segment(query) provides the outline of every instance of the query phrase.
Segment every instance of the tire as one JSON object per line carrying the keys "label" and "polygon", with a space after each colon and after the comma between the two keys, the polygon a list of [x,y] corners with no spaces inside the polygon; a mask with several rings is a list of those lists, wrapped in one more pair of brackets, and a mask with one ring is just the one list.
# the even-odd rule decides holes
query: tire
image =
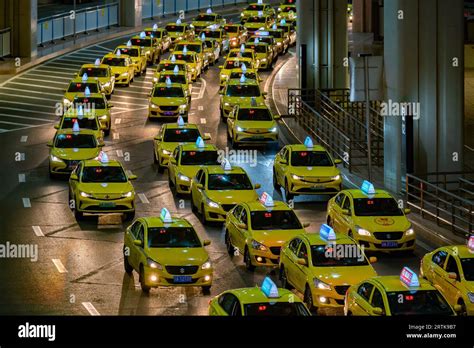
{"label": "tire", "polygon": [[278,183],[275,171],[273,171],[273,186],[275,190],[279,192],[281,191],[281,187]]}
{"label": "tire", "polygon": [[156,153],[153,154],[154,163],[157,164],[159,163],[158,159],[156,157]]}
{"label": "tire", "polygon": [[142,265],[140,266],[139,279],[140,285],[143,293],[148,294],[149,294],[150,290],[150,287],[148,286],[146,286],[144,276],[144,269]]}
{"label": "tire", "polygon": [[461,307],[461,311],[457,314],[460,316],[467,316],[467,310],[464,302],[461,298],[458,302],[458,303]]}
{"label": "tire", "polygon": [[354,236],[352,231],[350,229],[347,234],[348,236],[349,237],[353,239],[354,239]]}
{"label": "tire", "polygon": [[280,279],[282,288],[284,288],[291,291],[292,287],[289,283],[287,279],[287,276],[286,271],[283,265],[280,268]]}
{"label": "tire", "polygon": [[107,136],[109,136],[111,131],[110,125],[109,128],[104,131],[104,135]]}
{"label": "tire", "polygon": [[234,255],[234,247],[231,242],[230,237],[228,230],[226,230],[225,235],[225,242],[227,251],[229,255],[229,256],[233,257]]}
{"label": "tire", "polygon": [[245,248],[244,259],[245,265],[247,270],[251,272],[253,272],[255,270],[255,266],[251,264],[251,260],[249,252],[247,247]]}
{"label": "tire", "polygon": [[158,173],[163,174],[164,172],[164,168],[165,167],[161,166],[160,162],[161,164],[161,159],[158,159]]}
{"label": "tire", "polygon": [[207,225],[208,223],[208,222],[205,215],[204,204],[203,205],[202,203],[201,208],[200,218],[203,225]]}
{"label": "tire", "polygon": [[128,256],[125,255],[125,245],[124,248],[124,269],[127,274],[131,275],[133,271],[133,267],[130,264],[128,260]]}
{"label": "tire", "polygon": [[192,212],[197,215],[198,215],[198,210],[195,204],[194,205],[194,201],[192,197],[191,198],[191,204]]}
{"label": "tire", "polygon": [[77,206],[77,202],[75,199],[74,204],[74,215],[77,221],[83,220],[84,218],[84,214],[82,212],[78,211]]}
{"label": "tire", "polygon": [[133,212],[129,212],[124,214],[124,221],[132,221],[135,217],[135,209]]}
{"label": "tire", "polygon": [[223,109],[220,109],[220,116],[223,122],[223,123],[227,123],[227,120],[224,114],[224,113]]}
{"label": "tire", "polygon": [[295,195],[289,192],[288,183],[286,180],[285,185],[285,195],[286,201],[287,203],[292,200],[294,199]]}
{"label": "tire", "polygon": [[317,312],[317,308],[315,307],[312,299],[312,295],[310,289],[308,285],[306,285],[304,295],[304,302],[310,311],[310,312],[315,313]]}
{"label": "tire", "polygon": [[170,176],[168,174],[168,182],[170,190],[175,187],[175,185],[172,181]]}
{"label": "tire", "polygon": [[204,295],[210,295],[211,290],[211,286],[202,286],[202,291]]}

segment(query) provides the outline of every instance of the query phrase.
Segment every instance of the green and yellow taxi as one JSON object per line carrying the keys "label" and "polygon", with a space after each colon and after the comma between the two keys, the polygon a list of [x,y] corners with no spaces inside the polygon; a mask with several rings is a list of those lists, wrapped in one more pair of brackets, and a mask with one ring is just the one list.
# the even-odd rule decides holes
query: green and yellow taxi
{"label": "green and yellow taxi", "polygon": [[141,32],[140,34],[132,37],[130,41],[131,46],[136,46],[141,47],[142,51],[141,54],[145,56],[148,64],[156,64],[157,61],[159,61],[161,53],[161,49],[159,45],[159,39],[149,36],[147,36],[145,32]]}
{"label": "green and yellow taxi", "polygon": [[247,20],[244,25],[245,28],[249,34],[250,35],[260,30],[265,30],[272,26],[274,22],[273,18],[269,16],[252,16],[247,19]]}
{"label": "green and yellow taxi", "polygon": [[208,66],[213,65],[219,60],[221,51],[219,43],[215,40],[210,38],[205,38],[204,43],[204,52],[205,60],[207,60],[207,64]]}
{"label": "green and yellow taxi", "polygon": [[229,39],[229,49],[238,48],[244,43],[247,41],[248,35],[248,34],[244,26],[240,24],[236,24],[231,23],[227,24],[223,27],[223,28]]}
{"label": "green and yellow taxi", "polygon": [[275,157],[273,168],[273,183],[276,190],[280,192],[280,188],[284,188],[287,201],[291,200],[298,195],[333,195],[338,193],[342,188],[342,177],[340,171],[336,165],[342,162],[337,159],[335,161],[325,148],[319,145],[313,145],[312,140],[308,137],[304,144],[294,144],[285,146]]}
{"label": "green and yellow taxi", "polygon": [[279,54],[283,54],[287,53],[290,46],[290,38],[288,34],[282,29],[278,29],[277,25],[275,23],[271,28],[267,30],[268,35],[273,37],[275,40],[277,48],[277,50]]}
{"label": "green and yellow taxi", "polygon": [[147,57],[144,50],[139,46],[132,46],[130,41],[125,45],[120,45],[115,48],[114,55],[120,50],[121,54],[128,55],[131,59],[134,66],[135,75],[143,75],[146,73],[147,65]]}
{"label": "green and yellow taxi", "polygon": [[167,79],[171,80],[171,83],[176,84],[181,84],[183,87],[186,93],[185,94],[187,98],[189,103],[191,102],[192,84],[190,80],[188,78],[188,74],[184,71],[179,71],[175,72],[169,72],[161,73],[155,82],[156,83],[166,83]]}
{"label": "green and yellow taxi", "polygon": [[230,73],[229,80],[235,79],[239,79],[239,81],[242,77],[242,75],[245,75],[245,78],[248,79],[254,80],[260,83],[261,81],[262,83],[263,79],[259,77],[259,75],[257,69],[237,68],[239,69],[232,69]]}
{"label": "green and yellow taxi", "polygon": [[256,66],[256,58],[257,60],[256,54],[254,50],[250,48],[246,48],[245,45],[241,45],[241,47],[239,48],[231,49],[228,54],[226,58],[226,59],[233,58],[250,58],[254,61],[254,66]]}
{"label": "green and yellow taxi", "polygon": [[254,40],[245,44],[246,49],[250,49],[254,50],[256,57],[256,67],[260,70],[266,70],[271,69],[275,60],[275,54],[274,50],[270,44],[262,42],[258,40]]}
{"label": "green and yellow taxi", "polygon": [[250,37],[249,42],[267,43],[269,46],[273,51],[273,62],[276,62],[278,58],[278,54],[280,53],[280,48],[279,48],[275,39],[273,36],[270,36],[268,31],[264,31],[260,30]]}
{"label": "green and yellow taxi", "polygon": [[238,205],[227,214],[225,222],[225,241],[228,253],[232,257],[236,255],[243,255],[247,270],[252,271],[258,266],[278,267],[279,263],[281,247],[288,241],[301,234],[306,233],[305,228],[310,224],[302,224],[293,210],[286,203],[279,201],[274,201],[270,195],[264,192],[259,200],[247,200]]}
{"label": "green and yellow taxi", "polygon": [[64,114],[61,118],[58,124],[53,127],[58,130],[68,129],[72,130],[75,127],[79,127],[79,129],[88,129],[94,131],[94,135],[101,144],[104,139],[104,134],[105,126],[101,125],[99,119],[92,110],[88,110],[87,107],[82,105],[78,103],[74,103]]}
{"label": "green and yellow taxi", "polygon": [[69,199],[70,205],[74,212],[76,219],[81,220],[85,213],[90,214],[122,213],[126,220],[132,220],[135,214],[135,191],[131,181],[137,179],[134,174],[127,175],[121,163],[115,160],[109,160],[106,154],[102,152],[97,159],[87,160],[80,162],[71,174],[69,181]]}
{"label": "green and yellow taxi", "polygon": [[198,138],[195,144],[187,144],[179,145],[174,151],[170,159],[168,166],[168,177],[170,188],[175,190],[178,195],[185,194],[190,194],[191,180],[196,175],[199,170],[205,166],[215,165],[219,165],[218,161],[219,157],[218,150],[215,145],[209,144],[205,144],[202,138]]}
{"label": "green and yellow taxi", "polygon": [[187,95],[188,92],[182,84],[176,83],[171,83],[170,79],[165,83],[156,83],[153,88],[150,94],[149,105],[149,111],[148,116],[149,118],[174,117],[182,116],[186,121],[188,119],[189,103]]}
{"label": "green and yellow taxi", "polygon": [[474,235],[468,239],[467,245],[461,245],[445,246],[437,249],[425,255],[421,260],[420,273],[421,277],[431,282],[445,297],[451,306],[460,305],[459,315],[474,315]]}
{"label": "green and yellow taxi", "polygon": [[291,21],[293,21],[297,19],[297,9],[295,4],[291,5],[282,5],[278,8],[278,12],[277,19],[279,20],[283,19]]}
{"label": "green and yellow taxi", "polygon": [[[201,63],[202,61],[202,69],[205,69],[209,65],[207,60],[205,58],[204,48],[204,44],[202,40],[195,40],[191,41],[181,41],[177,43],[176,44],[174,48],[173,53],[176,52],[195,52]],[[176,58],[179,59],[179,57]]]}
{"label": "green and yellow taxi", "polygon": [[193,27],[196,34],[198,34],[203,30],[207,28],[212,25],[222,26],[225,25],[226,21],[227,20],[222,17],[222,15],[215,13],[213,13],[211,9],[207,9],[206,13],[200,13],[193,19],[192,23],[191,23]]}
{"label": "green and yellow taxi", "polygon": [[302,301],[291,292],[285,289],[277,288],[276,284],[267,276],[263,282],[261,287],[234,289],[226,291],[211,300],[209,306],[209,316],[233,316],[237,317],[246,316],[310,316],[310,313]]}
{"label": "green and yellow taxi", "polygon": [[105,55],[102,59],[102,63],[110,66],[111,70],[115,77],[115,84],[129,86],[132,81],[133,83],[134,77],[135,69],[132,61],[130,57],[126,55],[122,55],[120,51],[118,51],[117,54],[110,53]]}
{"label": "green and yellow taxi", "polygon": [[411,210],[400,208],[399,202],[394,197],[384,190],[375,190],[374,185],[367,181],[364,181],[360,189],[355,189],[343,190],[337,195],[329,200],[327,212],[327,221],[334,229],[338,233],[345,233],[356,240],[359,244],[364,246],[365,250],[391,252],[396,251],[413,252],[415,245],[415,232],[410,222],[406,216]]}
{"label": "green and yellow taxi", "polygon": [[273,115],[267,106],[251,107],[241,107],[237,104],[228,116],[227,123],[228,138],[230,139],[232,145],[235,146],[242,144],[266,144],[278,141],[278,125],[276,121],[280,117],[276,115]]}
{"label": "green and yellow taxi", "polygon": [[66,108],[72,103],[76,95],[83,93],[91,94],[96,93],[102,93],[99,82],[94,78],[89,78],[86,72],[80,77],[76,77],[70,81],[63,98],[63,104]]}
{"label": "green and yellow taxi", "polygon": [[99,58],[95,64],[84,64],[79,71],[76,77],[82,77],[85,73],[90,78],[97,79],[99,83],[101,90],[109,99],[114,90],[115,82],[115,76],[112,72],[111,68],[107,65],[101,64]]}
{"label": "green and yellow taxi", "polygon": [[265,105],[266,92],[262,92],[259,85],[259,81],[248,79],[244,76],[239,79],[234,79],[230,80],[226,83],[225,87],[221,93],[220,107],[221,111],[221,117],[225,122],[229,114],[237,104],[241,107],[259,107]]}
{"label": "green and yellow taxi", "polygon": [[226,52],[228,51],[230,46],[229,45],[230,43],[229,38],[223,28],[213,25],[208,28],[201,31],[201,38],[204,33],[205,38],[210,38],[215,40],[219,43],[221,50],[221,52]]}
{"label": "green and yellow taxi", "polygon": [[127,228],[124,238],[124,268],[126,273],[130,274],[134,271],[138,272],[141,288],[144,293],[149,293],[151,288],[176,286],[193,287],[201,287],[205,294],[209,293],[212,285],[213,275],[213,267],[205,247],[211,244],[209,240],[201,240],[190,222],[182,218],[172,217],[167,209],[163,208],[159,217],[152,217],[140,218],[135,221]]}
{"label": "green and yellow taxi", "polygon": [[278,29],[282,29],[289,38],[290,40],[290,46],[292,46],[296,44],[297,34],[296,27],[292,24],[284,19],[282,19],[278,24],[277,22],[277,27]]}
{"label": "green and yellow taxi", "polygon": [[230,58],[226,59],[226,60],[222,66],[219,66],[220,72],[220,88],[224,87],[227,82],[228,82],[231,71],[231,70],[241,68],[244,64],[245,68],[250,69],[254,68],[254,60],[251,58],[243,58],[233,57],[235,58]]}
{"label": "green and yellow taxi", "polygon": [[185,61],[188,66],[188,69],[191,75],[191,80],[196,81],[201,74],[203,69],[203,62],[200,55],[195,52],[185,50],[183,51],[173,51],[173,55],[175,56],[178,61]]}
{"label": "green and yellow taxi", "polygon": [[58,130],[55,135],[52,141],[47,142],[47,146],[50,147],[49,164],[49,169],[50,177],[53,178],[60,175],[69,175],[81,160],[95,159],[99,154],[101,149],[104,145],[96,137],[96,131],[88,129],[81,130],[77,125],[70,129]]}
{"label": "green and yellow taxi", "polygon": [[193,124],[185,123],[183,117],[178,117],[178,123],[172,123],[164,124],[154,139],[154,161],[158,166],[159,171],[163,172],[168,166],[169,159],[177,147],[182,144],[195,143],[200,137],[204,140],[209,140],[209,138],[201,133],[197,125]]}
{"label": "green and yellow taxi", "polygon": [[454,308],[450,306],[445,297],[434,286],[424,279],[419,279],[416,273],[407,267],[403,267],[400,276],[381,276],[370,278],[350,287],[346,294],[344,306],[344,314],[348,316],[410,316],[414,315],[437,316],[451,316],[456,315],[455,309],[459,309],[458,306]]}
{"label": "green and yellow taxi", "polygon": [[241,13],[241,23],[243,24],[247,22],[250,17],[258,17],[259,15],[264,16],[274,17],[275,15],[275,10],[271,5],[262,3],[250,3]]}
{"label": "green and yellow taxi", "polygon": [[175,56],[171,56],[169,60],[161,60],[157,67],[153,77],[153,82],[156,83],[160,78],[161,74],[169,74],[177,72],[186,72],[188,81],[191,81],[192,76],[188,65],[186,61],[180,60],[178,61]]}
{"label": "green and yellow taxi", "polygon": [[190,25],[185,23],[182,23],[179,19],[174,23],[168,23],[165,28],[167,31],[171,39],[172,47],[177,42],[185,40],[192,40],[194,37],[194,32]]}
{"label": "green and yellow taxi", "polygon": [[153,27],[144,29],[146,36],[148,36],[154,38],[156,44],[159,48],[161,53],[163,54],[164,52],[168,51],[171,45],[171,39],[166,29],[162,28],[157,28],[159,27],[155,24],[154,23]]}
{"label": "green and yellow taxi", "polygon": [[257,200],[258,196],[255,190],[261,187],[258,184],[254,186],[245,170],[240,167],[231,166],[228,159],[221,160],[221,165],[206,166],[198,170],[197,174],[191,179],[191,203],[193,211],[199,215],[203,224],[210,222],[224,222],[227,213],[238,203]]}
{"label": "green and yellow taxi", "polygon": [[377,275],[371,263],[376,262],[376,257],[367,258],[362,248],[352,239],[345,235],[336,235],[330,226],[323,224],[319,233],[308,233],[297,236],[283,245],[280,257],[280,278],[284,287],[288,289],[294,288],[300,293],[304,295],[304,300],[308,308],[315,311],[322,309],[343,309],[345,293],[350,286]]}

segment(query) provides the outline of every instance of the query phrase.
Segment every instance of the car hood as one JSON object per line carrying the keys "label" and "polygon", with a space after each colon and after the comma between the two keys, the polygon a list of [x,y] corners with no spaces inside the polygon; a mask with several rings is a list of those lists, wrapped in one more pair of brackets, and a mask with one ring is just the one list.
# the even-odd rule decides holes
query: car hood
{"label": "car hood", "polygon": [[190,165],[192,166],[181,166],[177,167],[177,173],[180,173],[190,178],[192,178],[195,176],[199,169],[203,168],[205,166],[194,165]]}
{"label": "car hood", "polygon": [[291,167],[290,172],[299,176],[314,177],[320,177],[318,176],[324,177],[335,176],[340,174],[340,172],[338,168],[334,167]]}
{"label": "car hood", "polygon": [[161,106],[177,106],[185,104],[187,104],[187,102],[186,98],[176,98],[158,97],[154,97],[149,101],[154,104]]}
{"label": "car hood", "polygon": [[134,190],[133,185],[129,182],[124,183],[81,183],[78,185],[78,189],[87,193],[92,194],[107,194],[111,195],[116,194],[123,194]]}
{"label": "car hood", "polygon": [[222,204],[237,204],[243,202],[255,201],[259,198],[255,190],[237,190],[233,191],[229,190],[224,191],[206,191],[206,194],[209,199],[215,202]]}
{"label": "car hood", "polygon": [[306,232],[304,229],[295,229],[293,230],[253,230],[252,233],[255,240],[265,245],[270,247],[277,246],[281,246],[288,241],[293,238]]}
{"label": "car hood", "polygon": [[192,265],[201,265],[209,259],[209,256],[207,252],[204,248],[153,248],[148,250],[148,256],[157,262],[164,266],[171,265],[179,266]]}
{"label": "car hood", "polygon": [[336,286],[339,285],[353,285],[377,275],[375,271],[371,265],[367,265],[365,266],[350,266],[328,267],[311,267],[311,272],[314,277],[328,284]]}
{"label": "car hood", "polygon": [[111,69],[112,73],[116,74],[120,74],[129,72],[129,67],[113,66],[111,66]]}
{"label": "car hood", "polygon": [[74,149],[70,148],[64,149],[54,148],[51,153],[55,156],[61,159],[72,160],[81,160],[92,159],[98,156],[99,152],[100,152],[100,148],[83,149]]}
{"label": "car hood", "polygon": [[372,232],[381,232],[400,231],[405,232],[411,225],[408,219],[404,216],[389,216],[365,217],[357,216],[354,220],[355,224],[359,226]]}

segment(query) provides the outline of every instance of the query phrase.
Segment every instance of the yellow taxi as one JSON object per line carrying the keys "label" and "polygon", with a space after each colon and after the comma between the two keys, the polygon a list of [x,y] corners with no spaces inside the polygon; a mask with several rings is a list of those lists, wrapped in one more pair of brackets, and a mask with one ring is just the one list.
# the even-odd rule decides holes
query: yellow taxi
{"label": "yellow taxi", "polygon": [[191,24],[194,29],[195,33],[198,34],[203,30],[207,28],[212,25],[216,25],[221,26],[225,25],[226,21],[227,20],[222,17],[222,15],[215,13],[212,12],[212,9],[208,9],[205,13],[199,13],[193,20]]}
{"label": "yellow taxi", "polygon": [[200,75],[201,75],[203,67],[203,62],[201,59],[200,55],[195,52],[187,51],[185,47],[183,51],[173,51],[173,54],[179,62],[179,60],[185,61],[188,66],[189,71],[191,75],[191,80],[195,82]]}
{"label": "yellow taxi", "polygon": [[221,118],[226,122],[229,114],[237,104],[241,107],[257,107],[265,105],[266,92],[261,91],[258,81],[247,79],[244,74],[240,79],[229,80],[226,85],[223,91],[220,92],[221,96],[220,106],[221,112]]}
{"label": "yellow taxi", "polygon": [[172,46],[177,42],[184,40],[192,40],[194,37],[194,32],[190,25],[182,22],[179,18],[175,23],[168,23],[165,28],[167,30],[168,34],[171,38]]}
{"label": "yellow taxi", "polygon": [[264,192],[258,201],[249,199],[238,205],[227,214],[225,222],[225,241],[228,253],[231,257],[242,253],[247,270],[252,271],[258,266],[263,266],[278,267],[281,248],[283,244],[297,236],[306,232],[304,228],[309,226],[309,224],[302,224],[293,210],[286,203],[279,201],[274,201],[271,196]]}
{"label": "yellow taxi", "polygon": [[[202,69],[205,69],[209,65],[207,60],[205,58],[204,48],[204,44],[202,40],[194,40],[192,41],[181,41],[177,43],[176,44],[172,52],[195,52],[199,58],[199,60],[202,64]],[[178,56],[177,59],[181,59]]]}
{"label": "yellow taxi", "polygon": [[262,15],[273,17],[275,16],[275,9],[270,5],[259,2],[257,3],[252,3],[247,6],[241,13],[241,23],[243,24],[248,21],[249,18],[257,16]]}
{"label": "yellow taxi", "polygon": [[116,54],[110,53],[105,55],[102,59],[102,64],[110,65],[112,73],[115,75],[115,84],[120,85],[130,86],[130,83],[133,82],[135,69],[132,61],[130,57],[126,55],[122,55],[118,50]]}
{"label": "yellow taxi", "polygon": [[154,161],[158,166],[158,171],[163,172],[168,166],[169,159],[178,145],[191,143],[195,143],[199,137],[205,140],[209,140],[209,138],[201,133],[197,125],[185,123],[183,118],[179,115],[177,123],[164,124],[154,139]]}
{"label": "yellow taxi", "polygon": [[304,301],[309,309],[315,311],[325,308],[342,309],[344,304],[344,297],[347,290],[350,286],[377,275],[371,264],[377,261],[375,257],[367,258],[362,248],[352,239],[344,235],[336,235],[330,226],[323,224],[319,233],[303,234],[298,236],[284,244],[281,250],[280,261],[280,278],[284,287],[288,289],[294,288],[304,296]]}
{"label": "yellow taxi", "polygon": [[207,60],[207,64],[208,66],[213,65],[219,60],[221,51],[219,43],[216,40],[208,38],[204,38],[204,52],[205,60]]}
{"label": "yellow taxi", "polygon": [[90,78],[97,79],[99,83],[101,90],[107,98],[110,98],[114,90],[115,82],[115,76],[112,72],[111,68],[107,65],[100,63],[100,59],[96,59],[95,64],[84,64],[79,71],[76,77],[82,77],[85,73]]}
{"label": "yellow taxi", "polygon": [[227,134],[233,147],[243,144],[265,144],[278,141],[278,126],[276,120],[279,119],[279,115],[273,115],[267,106],[251,107],[246,106],[242,107],[236,105],[233,110],[229,113],[227,121]]}
{"label": "yellow taxi", "polygon": [[101,149],[104,145],[95,137],[96,131],[87,129],[81,130],[76,123],[73,129],[68,129],[58,130],[55,135],[53,140],[48,142],[46,146],[50,147],[49,166],[50,177],[54,178],[59,175],[69,175],[81,160],[84,160],[96,158],[99,154]]}
{"label": "yellow taxi", "polygon": [[278,192],[283,186],[287,201],[293,200],[296,195],[333,195],[338,193],[342,188],[342,177],[337,165],[342,161],[338,159],[334,160],[324,147],[317,145],[313,145],[312,141],[309,137],[305,140],[305,144],[286,145],[275,157],[273,168],[273,183],[274,187]]}
{"label": "yellow taxi", "polygon": [[187,91],[183,85],[178,83],[172,83],[170,79],[168,78],[166,83],[156,83],[153,88],[150,94],[149,105],[149,109],[148,118],[170,117],[175,117],[182,116],[186,121],[188,118],[189,103],[187,95]]}
{"label": "yellow taxi", "polygon": [[153,82],[156,83],[160,78],[161,74],[168,74],[178,72],[184,72],[187,74],[187,78],[190,82],[192,77],[188,65],[186,61],[180,60],[178,61],[174,55],[172,55],[169,60],[161,60],[157,67],[153,77]]}
{"label": "yellow taxi", "polygon": [[279,20],[283,19],[292,21],[297,19],[297,9],[295,4],[291,4],[293,5],[282,5],[278,8],[278,12],[277,19]]}
{"label": "yellow taxi", "polygon": [[87,73],[83,73],[82,77],[77,77],[71,80],[65,92],[63,99],[63,104],[66,108],[72,103],[76,95],[83,93],[93,94],[94,93],[101,93],[101,89],[98,80],[88,77]]}
{"label": "yellow taxi", "polygon": [[177,70],[173,72],[162,72],[156,80],[155,83],[166,83],[167,79],[171,80],[171,83],[176,84],[181,84],[186,92],[185,95],[188,100],[189,104],[191,102],[192,84],[190,80],[188,79],[188,75],[185,71],[181,71]]}
{"label": "yellow taxi", "polygon": [[196,175],[199,170],[205,166],[215,165],[219,165],[218,161],[219,157],[218,150],[215,145],[209,144],[205,144],[202,138],[198,137],[195,144],[186,144],[177,146],[170,158],[168,166],[168,178],[170,188],[175,190],[178,195],[185,194],[190,194],[191,180]]}
{"label": "yellow taxi", "polygon": [[166,30],[166,29],[162,28],[158,28],[157,24],[154,24],[152,28],[145,28],[144,31],[146,35],[154,39],[155,39],[155,43],[160,50],[162,54],[167,51],[168,51],[171,45],[171,39]]}
{"label": "yellow taxi", "polygon": [[248,69],[244,66],[243,68],[233,69],[230,72],[229,80],[238,79],[240,80],[242,77],[244,74],[246,79],[254,80],[260,83],[264,80],[259,77],[259,75],[257,69]]}
{"label": "yellow taxi", "polygon": [[147,36],[145,32],[141,32],[140,34],[131,38],[130,42],[132,46],[138,46],[142,48],[141,54],[145,56],[148,64],[157,64],[155,63],[160,60],[161,50],[159,46],[159,39],[149,36]]}
{"label": "yellow taxi", "polygon": [[204,34],[206,38],[210,38],[215,40],[219,43],[221,50],[221,52],[226,52],[228,51],[230,46],[229,38],[224,30],[218,26],[214,25],[208,28],[201,31],[201,35]]}
{"label": "yellow taxi", "polygon": [[245,316],[310,316],[310,313],[302,301],[291,292],[285,289],[279,289],[273,281],[267,276],[263,282],[261,287],[234,289],[226,291],[212,299],[209,304],[209,316],[234,316],[238,317]]}
{"label": "yellow taxi", "polygon": [[259,30],[264,30],[272,26],[274,22],[273,18],[269,16],[253,16],[248,18],[244,25],[245,28],[249,34],[253,34]]}
{"label": "yellow taxi", "polygon": [[330,199],[328,203],[327,216],[327,223],[332,226],[337,233],[345,233],[354,239],[367,250],[374,251],[403,251],[411,253],[415,247],[415,232],[411,224],[405,215],[409,213],[410,209],[401,209],[398,202],[387,192],[383,190],[375,190],[374,186],[368,181],[364,181],[360,189],[343,190],[336,196]]}
{"label": "yellow taxi", "polygon": [[229,48],[231,49],[240,47],[241,45],[242,44],[246,42],[248,37],[248,34],[244,26],[240,24],[236,24],[231,23],[227,24],[223,27],[223,28],[229,39]]}
{"label": "yellow taxi", "polygon": [[220,86],[221,88],[225,86],[225,85],[229,79],[230,74],[231,70],[241,68],[244,64],[245,68],[250,69],[254,68],[254,62],[252,58],[240,58],[236,57],[234,58],[228,58],[222,66],[219,66],[220,72]]}
{"label": "yellow taxi", "polygon": [[152,217],[140,218],[135,221],[127,228],[124,238],[124,268],[126,273],[131,274],[135,270],[139,275],[139,280],[143,293],[149,293],[150,289],[162,286],[172,286],[201,287],[204,293],[208,294],[212,285],[213,269],[208,253],[205,248],[212,243],[208,240],[201,240],[190,222],[182,218],[172,217],[167,209],[163,208],[159,217]]}
{"label": "yellow taxi", "polygon": [[226,58],[226,59],[233,58],[250,58],[254,61],[254,66],[256,66],[256,54],[254,50],[250,48],[246,48],[244,44],[242,44],[240,48],[232,49],[229,52]]}
{"label": "yellow taxi", "polygon": [[121,163],[115,160],[109,160],[106,154],[102,152],[97,159],[83,161],[79,163],[72,173],[69,179],[69,199],[70,205],[74,212],[76,219],[83,219],[84,213],[91,214],[121,213],[125,216],[125,220],[130,220],[134,218],[135,212],[135,191],[133,186],[130,181],[137,178],[134,174],[127,175]]}
{"label": "yellow taxi", "polygon": [[128,55],[131,59],[134,66],[135,75],[145,75],[147,68],[147,57],[144,50],[139,46],[132,46],[129,40],[126,45],[120,45],[115,48],[114,55],[120,50],[121,54]]}
{"label": "yellow taxi", "polygon": [[293,24],[288,23],[285,19],[283,19],[278,23],[277,27],[278,29],[282,29],[289,37],[290,41],[290,46],[292,46],[296,44],[297,35],[296,28]]}
{"label": "yellow taxi", "polygon": [[444,296],[452,307],[460,305],[460,315],[474,315],[474,235],[468,239],[467,245],[444,246],[433,251],[425,255],[421,260],[420,273],[421,277],[426,279],[432,283]]}
{"label": "yellow taxi", "polygon": [[269,36],[273,37],[275,40],[279,54],[284,54],[288,52],[290,45],[290,38],[288,34],[282,29],[278,29],[277,25],[275,24],[274,24],[271,29],[267,30]]}
{"label": "yellow taxi", "polygon": [[275,39],[273,36],[270,36],[268,31],[264,31],[260,30],[250,37],[249,42],[266,43],[270,46],[269,47],[273,50],[273,62],[276,62],[278,58],[279,53],[282,52],[282,47],[279,48]]}
{"label": "yellow taxi", "polygon": [[102,126],[98,118],[94,113],[90,112],[84,112],[83,106],[79,104],[77,107],[72,107],[67,110],[61,118],[58,124],[53,127],[58,130],[70,129],[71,130],[78,126],[81,130],[88,129],[94,131],[94,135],[101,144],[104,138],[104,134],[105,126]]}
{"label": "yellow taxi", "polygon": [[428,281],[418,278],[417,274],[407,267],[403,267],[400,276],[381,276],[370,278],[350,287],[345,296],[344,310],[344,314],[348,316],[402,316],[415,315],[438,316],[451,316],[456,315],[455,309],[459,309],[458,306],[453,309],[446,300],[444,296],[432,285]]}
{"label": "yellow taxi", "polygon": [[207,166],[200,169],[191,181],[191,203],[193,211],[200,216],[203,224],[210,222],[221,222],[225,221],[226,214],[238,203],[257,200],[258,196],[255,190],[260,188],[259,184],[254,186],[245,170],[239,167],[233,167],[226,158],[221,163],[221,165]]}
{"label": "yellow taxi", "polygon": [[256,57],[256,67],[260,70],[266,69],[267,70],[271,69],[275,60],[275,55],[274,50],[271,45],[265,43],[258,40],[254,40],[254,41],[246,43],[245,46],[246,48],[254,50]]}

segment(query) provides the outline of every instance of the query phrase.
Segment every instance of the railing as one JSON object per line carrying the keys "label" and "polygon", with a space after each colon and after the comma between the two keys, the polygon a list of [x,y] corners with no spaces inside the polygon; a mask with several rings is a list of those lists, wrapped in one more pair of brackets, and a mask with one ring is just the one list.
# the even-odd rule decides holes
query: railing
{"label": "railing", "polygon": [[[468,182],[472,190],[473,185],[472,181],[459,177],[457,181],[450,181],[447,177],[458,175],[463,177],[467,173],[430,173],[425,175],[424,179],[408,174],[406,177],[406,199],[408,206],[417,210],[423,218],[428,217],[434,218],[438,225],[449,226],[454,233],[462,235],[466,237],[474,233],[474,200],[463,197],[455,187],[451,187],[454,191],[446,189],[458,182],[459,188],[464,186]],[[443,177],[448,180],[440,181],[446,186],[440,187],[439,182],[432,183],[427,179],[434,176],[439,177]],[[468,190],[468,191],[472,198],[472,191]]]}
{"label": "railing", "polygon": [[94,30],[97,31],[102,28],[109,28],[120,23],[118,21],[119,7],[118,3],[109,4],[79,9],[73,14],[69,12],[56,15],[44,18],[38,20],[38,44],[41,46],[48,42],[55,44],[55,40],[64,39],[69,36],[72,36],[79,33],[87,33]]}
{"label": "railing", "polygon": [[0,29],[0,60],[4,57],[9,56],[11,53],[11,37],[10,39],[11,32],[11,28]]}
{"label": "railing", "polygon": [[157,17],[169,15],[175,15],[182,11],[186,12],[195,10],[211,8],[220,6],[235,5],[239,3],[248,3],[248,0],[143,0],[142,5],[142,18],[147,19],[153,19]]}

